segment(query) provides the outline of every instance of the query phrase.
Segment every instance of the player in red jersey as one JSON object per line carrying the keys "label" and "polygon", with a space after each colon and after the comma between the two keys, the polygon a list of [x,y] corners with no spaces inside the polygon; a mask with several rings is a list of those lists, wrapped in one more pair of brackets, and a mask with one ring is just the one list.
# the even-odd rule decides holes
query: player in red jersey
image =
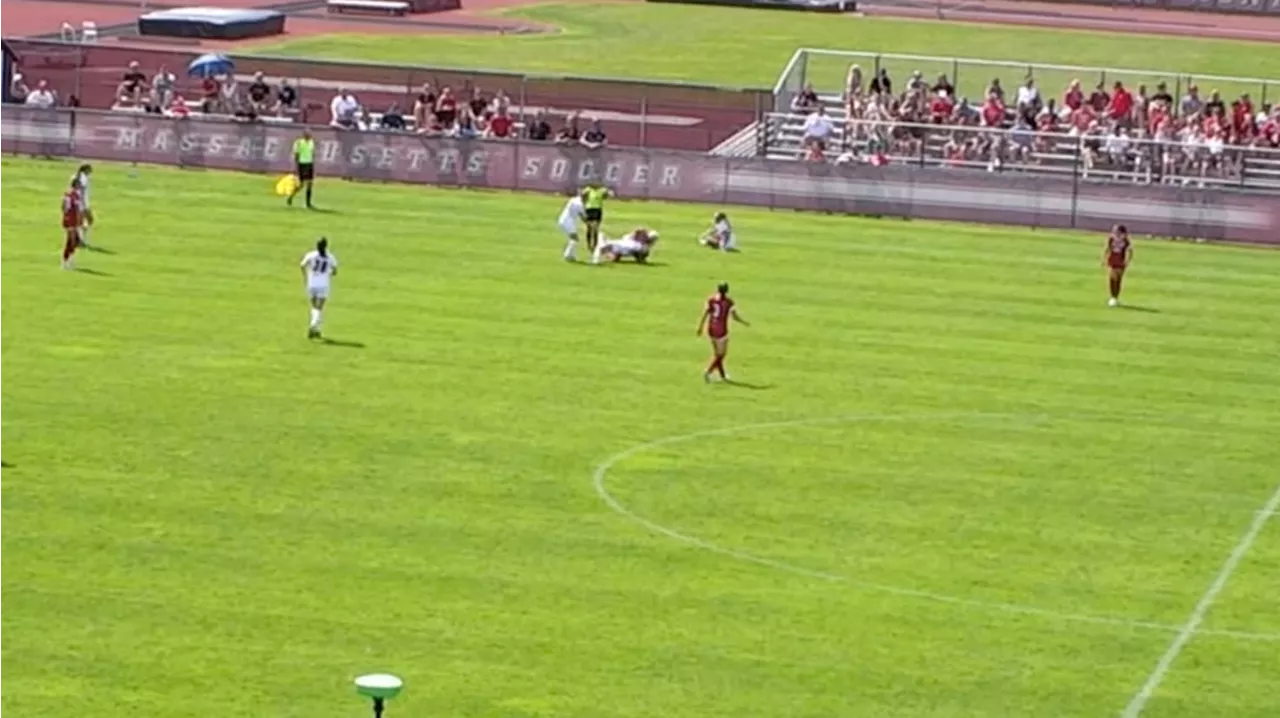
{"label": "player in red jersey", "polygon": [[62,226],[64,230],[65,238],[62,256],[62,269],[70,269],[74,268],[73,256],[77,248],[81,243],[80,231],[84,222],[83,202],[77,177],[72,179],[69,189],[63,196],[61,208],[62,212]]}
{"label": "player in red jersey", "polygon": [[1110,298],[1108,304],[1112,307],[1118,307],[1124,273],[1131,262],[1133,253],[1131,241],[1127,229],[1124,225],[1116,225],[1105,242],[1103,252],[1103,265],[1109,269],[1109,286]]}
{"label": "player in red jersey", "polygon": [[750,324],[738,314],[734,301],[728,296],[729,286],[726,282],[718,285],[716,293],[709,297],[697,328],[697,335],[701,336],[705,327],[713,348],[713,358],[704,375],[704,381],[708,382],[712,381],[712,372],[717,372],[722,380],[729,380],[724,364],[727,353],[730,319],[747,326]]}

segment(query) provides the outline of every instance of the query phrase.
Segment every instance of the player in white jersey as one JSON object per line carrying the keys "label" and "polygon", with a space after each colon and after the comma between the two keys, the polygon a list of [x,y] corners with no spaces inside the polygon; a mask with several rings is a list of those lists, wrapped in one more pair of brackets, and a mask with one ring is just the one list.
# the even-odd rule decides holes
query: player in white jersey
{"label": "player in white jersey", "polygon": [[712,225],[699,239],[700,243],[710,248],[725,251],[737,251],[736,237],[725,212],[717,212],[714,216]]}
{"label": "player in white jersey", "polygon": [[83,163],[77,170],[75,180],[80,192],[84,224],[81,229],[79,243],[82,247],[91,248],[88,238],[95,220],[90,199],[90,177],[92,173],[92,165]]}
{"label": "player in white jersey", "polygon": [[593,263],[599,264],[602,259],[613,262],[618,261],[623,258],[631,258],[640,263],[646,263],[659,236],[658,232],[644,228],[638,228],[624,237],[612,240],[606,239],[598,245],[593,256]]}
{"label": "player in white jersey", "polygon": [[585,207],[581,195],[574,195],[565,204],[559,217],[558,222],[559,227],[566,236],[568,240],[562,257],[567,261],[576,261],[577,225],[577,221],[585,221]]}
{"label": "player in white jersey", "polygon": [[328,251],[328,240],[322,236],[316,244],[316,249],[306,253],[302,259],[300,266],[311,308],[308,338],[315,339],[321,336],[320,328],[324,306],[328,297],[332,278],[336,276],[338,269],[338,262],[335,256]]}

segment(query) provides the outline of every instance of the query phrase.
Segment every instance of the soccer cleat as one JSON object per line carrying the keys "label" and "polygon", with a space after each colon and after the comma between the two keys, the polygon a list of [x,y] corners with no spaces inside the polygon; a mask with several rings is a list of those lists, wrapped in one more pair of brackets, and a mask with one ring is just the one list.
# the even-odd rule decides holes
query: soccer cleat
{"label": "soccer cleat", "polygon": [[704,373],[704,382],[708,384],[712,383],[712,377],[711,373],[707,372],[708,373]]}
{"label": "soccer cleat", "polygon": [[1108,304],[1109,307],[1119,307],[1119,299],[1112,297],[1114,298],[1109,299]]}
{"label": "soccer cleat", "polygon": [[321,334],[319,330],[315,328],[308,328],[308,339],[316,339],[320,338]]}

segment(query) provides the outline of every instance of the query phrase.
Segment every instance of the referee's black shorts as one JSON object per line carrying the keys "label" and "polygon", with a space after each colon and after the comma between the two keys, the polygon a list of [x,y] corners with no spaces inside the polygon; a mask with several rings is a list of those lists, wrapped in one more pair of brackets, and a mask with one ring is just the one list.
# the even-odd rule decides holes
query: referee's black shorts
{"label": "referee's black shorts", "polygon": [[314,165],[311,163],[299,163],[297,166],[297,176],[300,181],[312,181],[314,178]]}
{"label": "referee's black shorts", "polygon": [[585,220],[592,222],[600,222],[603,217],[603,209],[599,208],[589,208],[585,210]]}

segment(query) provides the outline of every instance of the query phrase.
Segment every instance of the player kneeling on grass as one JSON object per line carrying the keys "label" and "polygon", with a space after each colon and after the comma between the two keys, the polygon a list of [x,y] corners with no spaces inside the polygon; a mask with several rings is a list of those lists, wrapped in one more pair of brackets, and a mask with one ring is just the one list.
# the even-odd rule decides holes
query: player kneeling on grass
{"label": "player kneeling on grass", "polygon": [[726,213],[718,212],[714,215],[712,226],[698,239],[701,244],[710,248],[725,251],[737,251],[736,239]]}
{"label": "player kneeling on grass", "polygon": [[598,264],[603,260],[614,262],[619,261],[623,258],[632,258],[638,263],[646,263],[659,237],[658,232],[644,228],[638,228],[624,237],[613,240],[606,239],[598,244],[593,255],[593,263]]}

